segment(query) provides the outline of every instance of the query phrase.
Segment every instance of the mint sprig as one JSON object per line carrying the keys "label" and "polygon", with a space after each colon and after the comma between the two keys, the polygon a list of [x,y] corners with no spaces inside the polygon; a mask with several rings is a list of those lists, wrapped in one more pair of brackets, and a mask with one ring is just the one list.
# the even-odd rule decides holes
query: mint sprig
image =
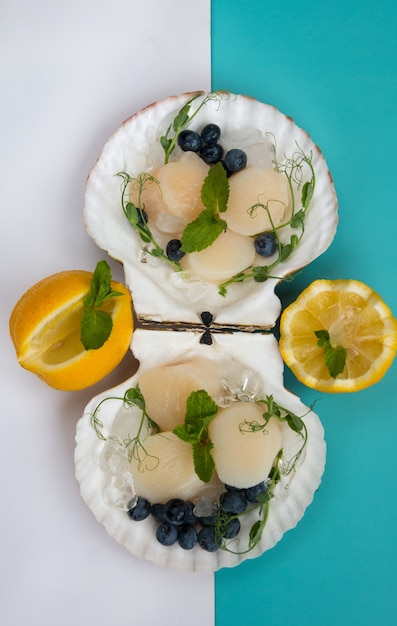
{"label": "mint sprig", "polygon": [[92,279],[90,292],[86,297],[83,302],[84,307],[81,322],[81,342],[86,350],[95,349],[102,347],[109,337],[113,327],[113,321],[111,315],[107,312],[100,309],[106,300],[123,295],[123,293],[112,289],[111,284],[112,277],[110,267],[106,261],[102,260],[97,263]]}
{"label": "mint sprig", "polygon": [[335,378],[343,372],[346,363],[347,351],[344,347],[339,345],[335,346],[331,344],[329,332],[326,330],[313,331],[318,339],[318,346],[324,349],[324,357],[327,368],[331,377]]}
{"label": "mint sprig", "polygon": [[186,411],[184,424],[176,426],[173,431],[180,439],[192,445],[194,467],[197,475],[203,482],[210,482],[215,466],[211,452],[213,445],[209,437],[208,430],[208,426],[218,411],[217,405],[205,390],[198,390],[191,393],[187,399],[186,404]]}
{"label": "mint sprig", "polygon": [[181,240],[181,249],[185,252],[191,252],[200,251],[210,246],[218,237],[223,232],[227,229],[227,222],[221,218],[219,214],[226,211],[229,195],[229,184],[225,170],[220,162],[210,168],[203,184],[201,191],[201,199],[205,208],[196,219],[189,223],[184,229]]}

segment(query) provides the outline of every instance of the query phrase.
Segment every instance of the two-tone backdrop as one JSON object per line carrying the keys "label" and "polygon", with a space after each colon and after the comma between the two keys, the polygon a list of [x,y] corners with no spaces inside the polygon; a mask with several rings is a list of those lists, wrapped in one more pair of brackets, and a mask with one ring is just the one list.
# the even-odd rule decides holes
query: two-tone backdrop
{"label": "two-tone backdrop", "polygon": [[[255,0],[202,0],[196,4],[173,0],[68,0],[3,0],[0,9],[0,107],[1,307],[1,423],[0,622],[6,626],[53,626],[187,624],[194,626],[278,626],[285,623],[300,626],[391,626],[397,623],[396,456],[397,427],[396,362],[379,384],[356,394],[330,396],[304,388],[287,369],[285,385],[308,405],[314,402],[325,428],[328,452],[324,479],[305,517],[273,550],[232,570],[191,574],[165,570],[135,558],[108,536],[81,500],[73,466],[75,426],[87,402],[95,394],[127,378],[134,365],[130,354],[115,372],[93,388],[72,394],[53,390],[18,366],[8,333],[8,318],[16,301],[28,287],[45,276],[64,269],[92,269],[103,254],[85,233],[82,215],[86,177],[110,135],[133,113],[157,99],[195,89],[224,89],[249,95],[276,106],[307,131],[321,148],[333,176],[339,201],[339,227],[332,246],[291,283],[280,285],[277,292],[286,306],[315,278],[357,278],[377,291],[397,315],[396,258],[397,46],[397,8],[392,0],[272,2]],[[122,269],[112,261],[113,275],[122,280]]]}

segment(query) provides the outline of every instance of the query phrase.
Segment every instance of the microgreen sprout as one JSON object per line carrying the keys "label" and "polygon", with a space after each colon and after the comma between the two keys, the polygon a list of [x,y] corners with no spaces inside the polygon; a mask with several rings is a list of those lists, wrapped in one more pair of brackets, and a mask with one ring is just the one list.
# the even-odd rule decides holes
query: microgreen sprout
{"label": "microgreen sprout", "polygon": [[[159,258],[171,265],[174,270],[179,271],[182,269],[179,262],[170,260],[162,248],[155,239],[148,224],[144,203],[142,201],[142,194],[147,184],[160,184],[158,180],[148,173],[142,173],[133,179],[125,170],[115,174],[122,178],[121,202],[124,215],[139,235],[141,239],[146,245],[144,249],[147,253],[154,257]],[[137,190],[137,205],[128,199],[128,188],[130,185]]]}
{"label": "microgreen sprout", "polygon": [[290,474],[295,468],[306,446],[308,434],[304,420],[302,418],[312,411],[313,407],[312,405],[305,414],[300,417],[288,409],[278,404],[274,399],[272,394],[265,399],[257,400],[257,402],[265,405],[267,409],[262,415],[264,422],[252,421],[249,422],[245,421],[240,425],[241,432],[256,432],[261,431],[266,432],[267,424],[272,417],[281,423],[287,423],[290,429],[299,435],[302,439],[302,446],[289,462],[284,464],[282,473],[286,475]]}
{"label": "microgreen sprout", "polygon": [[164,135],[160,137],[160,142],[165,153],[164,164],[168,163],[171,155],[176,145],[179,135],[188,125],[209,100],[219,100],[221,96],[218,92],[214,91],[207,94],[196,109],[192,113],[191,111],[192,103],[204,94],[201,93],[197,94],[188,100],[179,111],[167,129]]}
{"label": "microgreen sprout", "polygon": [[[248,209],[249,214],[253,215],[260,210],[266,210],[271,226],[267,232],[274,235],[277,246],[277,257],[268,265],[251,266],[233,276],[218,287],[220,295],[225,296],[228,288],[231,284],[242,282],[248,279],[252,279],[257,282],[263,282],[270,278],[280,279],[274,273],[275,268],[289,257],[301,241],[304,232],[306,213],[310,206],[314,194],[316,178],[312,162],[312,154],[307,155],[297,144],[297,149],[291,157],[286,157],[283,162],[274,161],[275,172],[285,174],[290,189],[291,203],[291,214],[288,220],[277,226],[273,223],[271,212],[268,204],[277,200],[269,200],[266,205],[259,201]],[[293,230],[299,231],[291,233],[288,241],[283,242],[279,232],[289,226]],[[294,187],[301,192],[299,211],[295,205]],[[307,170],[308,172],[308,179],[304,181]]]}
{"label": "microgreen sprout", "polygon": [[[218,291],[221,296],[226,296],[230,285],[250,280],[260,283],[269,279],[282,280],[292,280],[293,274],[283,278],[277,275],[276,268],[292,254],[302,239],[305,229],[305,219],[314,194],[316,178],[312,161],[313,157],[312,153],[306,154],[296,142],[296,150],[281,161],[273,159],[274,170],[285,175],[289,186],[291,201],[289,216],[283,223],[276,225],[273,220],[270,206],[281,201],[276,198],[270,199],[264,204],[258,196],[257,202],[248,209],[249,215],[253,216],[260,211],[266,211],[271,227],[265,232],[255,233],[255,237],[268,233],[274,237],[276,249],[269,265],[250,265],[219,285]],[[201,190],[201,198],[204,208],[196,218],[185,226],[181,239],[181,251],[185,253],[200,251],[210,246],[227,228],[227,222],[220,216],[227,208],[229,193],[229,182],[220,162],[210,168]],[[123,171],[116,174],[123,179],[121,201],[124,214],[145,244],[144,251],[154,257],[160,258],[167,263],[176,271],[183,271],[179,261],[171,260],[156,240],[148,224],[142,194],[148,184],[156,184],[160,186],[160,181],[148,173],[141,173],[135,179]],[[203,107],[210,101],[219,102],[230,94],[213,91],[205,96],[201,93],[195,95],[186,102],[178,112],[160,139],[160,143],[165,153],[164,164],[168,163],[171,155],[178,141],[179,134],[188,126]],[[127,190],[130,184],[137,192],[137,204],[131,201]],[[300,192],[300,207],[295,206],[297,193]],[[193,103],[201,97],[201,102],[193,110]],[[274,149],[276,155],[276,140],[273,135]]]}
{"label": "microgreen sprout", "polygon": [[126,408],[136,407],[141,410],[141,416],[137,432],[135,436],[126,438],[123,442],[124,446],[128,449],[129,458],[130,462],[134,458],[138,463],[138,471],[144,471],[144,462],[147,470],[148,458],[154,463],[154,467],[158,465],[159,459],[148,454],[143,442],[144,436],[144,428],[152,434],[159,432],[159,427],[149,416],[146,411],[146,404],[138,385],[137,386],[126,390],[123,397],[109,396],[104,398],[99,402],[91,416],[91,424],[100,440],[106,441],[107,437],[103,433],[104,424],[98,417],[101,406],[106,402],[110,400],[116,400],[121,401]]}
{"label": "microgreen sprout", "polygon": [[[286,462],[283,458],[284,451],[281,449],[277,454],[267,481],[267,489],[257,496],[257,504],[255,504],[237,517],[251,513],[257,510],[258,518],[250,528],[247,549],[237,552],[230,548],[230,544],[221,537],[219,543],[221,548],[235,554],[245,554],[252,550],[260,541],[267,522],[270,509],[270,502],[274,497],[274,489],[281,477],[290,475],[295,469],[302,455],[307,444],[308,434],[303,418],[312,410],[312,406],[304,415],[299,416],[277,403],[271,395],[265,399],[255,401],[266,406],[266,410],[262,414],[263,422],[255,421],[245,421],[240,424],[240,432],[266,432],[267,424],[272,417],[282,423],[285,423],[302,438],[302,445],[293,457]],[[219,522],[222,523],[222,517]]]}
{"label": "microgreen sprout", "polygon": [[[237,515],[223,514],[221,508],[215,515],[215,539],[220,548],[225,551],[235,554],[245,554],[251,551],[260,541],[267,522],[270,509],[270,503],[274,496],[274,488],[279,481],[281,476],[280,466],[283,450],[281,449],[276,456],[272,469],[266,482],[266,488],[256,498],[257,503],[247,508],[244,512]],[[228,541],[224,536],[224,527],[235,518],[241,518],[246,515],[251,514],[256,511],[258,512],[258,518],[250,528],[248,536],[248,545],[246,549],[238,551],[231,548],[233,540]]]}

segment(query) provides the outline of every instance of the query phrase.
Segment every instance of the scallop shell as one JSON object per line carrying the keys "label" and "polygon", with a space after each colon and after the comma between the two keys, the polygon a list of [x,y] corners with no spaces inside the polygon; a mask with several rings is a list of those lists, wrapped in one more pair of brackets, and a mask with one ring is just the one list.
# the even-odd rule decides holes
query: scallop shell
{"label": "scallop shell", "polygon": [[[316,414],[308,409],[297,397],[286,390],[283,383],[283,364],[274,335],[257,333],[214,334],[212,345],[201,344],[199,332],[186,332],[143,330],[137,329],[134,334],[132,348],[140,363],[138,370],[133,376],[120,385],[93,398],[87,406],[78,424],[76,433],[75,470],[83,499],[109,534],[135,556],[151,561],[160,566],[190,571],[214,571],[224,567],[234,567],[244,560],[257,557],[277,543],[285,532],[295,527],[304,514],[320,484],[325,464],[326,449],[322,424]],[[131,521],[125,511],[111,503],[104,496],[109,486],[109,475],[100,463],[104,443],[97,435],[91,424],[91,416],[98,404],[105,398],[123,397],[125,390],[136,384],[141,372],[148,368],[197,356],[206,357],[220,363],[236,363],[245,381],[254,386],[260,381],[261,393],[273,396],[276,402],[304,418],[308,434],[306,450],[291,479],[277,484],[274,497],[271,501],[268,520],[261,540],[252,551],[244,554],[235,554],[222,550],[212,553],[206,552],[198,546],[187,552],[175,544],[169,548],[158,543],[155,537],[155,523],[151,516],[142,522]],[[101,405],[100,418],[104,426],[104,435],[112,435],[116,419],[120,414],[120,401],[111,400]],[[253,521],[250,514],[243,516],[242,528],[237,538],[229,547],[236,551],[241,551]],[[284,424],[283,439],[283,449],[287,455],[296,449],[297,435]]]}
{"label": "scallop shell", "polygon": [[[290,256],[276,267],[277,276],[260,283],[250,280],[231,285],[225,296],[220,295],[217,285],[190,278],[186,281],[182,273],[173,271],[165,262],[142,253],[142,242],[123,214],[121,203],[121,179],[115,175],[121,171],[126,171],[133,177],[163,163],[164,156],[159,139],[184,104],[194,95],[201,94],[193,104],[198,107],[204,96],[201,91],[164,99],[145,108],[124,122],[106,144],[87,181],[84,212],[86,229],[96,243],[123,264],[126,282],[132,292],[136,316],[142,322],[184,322],[197,325],[202,311],[211,311],[215,324],[237,326],[270,328],[275,324],[281,309],[280,302],[274,291],[278,281],[309,263],[325,251],[333,239],[337,225],[337,200],[332,179],[323,156],[308,134],[274,107],[245,96],[222,92],[203,106],[191,122],[188,128],[197,129],[210,122],[218,124],[222,130],[222,142],[242,148],[253,154],[257,143],[266,139],[274,142],[278,158],[295,154],[298,148],[306,154],[311,155],[316,177],[315,193],[305,219],[305,231],[299,244]],[[295,191],[297,202],[300,195],[299,185]]]}

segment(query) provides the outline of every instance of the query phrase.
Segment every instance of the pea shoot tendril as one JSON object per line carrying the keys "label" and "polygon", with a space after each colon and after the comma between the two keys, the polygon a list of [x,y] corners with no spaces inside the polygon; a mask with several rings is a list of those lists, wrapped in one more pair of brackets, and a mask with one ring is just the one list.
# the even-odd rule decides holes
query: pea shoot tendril
{"label": "pea shoot tendril", "polygon": [[288,462],[283,459],[284,452],[281,448],[276,457],[270,474],[266,481],[266,489],[257,496],[257,503],[250,507],[242,514],[227,517],[229,523],[233,518],[252,513],[258,511],[258,518],[250,528],[247,549],[240,551],[236,551],[231,548],[231,543],[222,537],[222,530],[225,523],[221,515],[216,527],[216,535],[220,548],[234,554],[244,554],[250,552],[261,540],[267,522],[270,509],[270,503],[274,496],[274,489],[283,476],[289,476],[295,469],[307,445],[308,435],[307,429],[303,419],[313,409],[312,405],[304,415],[299,416],[277,403],[272,396],[266,396],[266,399],[256,401],[265,405],[267,410],[262,414],[263,422],[253,421],[243,421],[240,425],[240,432],[257,432],[261,431],[265,433],[268,422],[272,418],[286,424],[302,438],[302,445]]}
{"label": "pea shoot tendril", "polygon": [[144,437],[144,428],[152,434],[159,432],[159,427],[149,416],[146,411],[146,404],[138,385],[136,387],[127,389],[123,397],[109,396],[104,398],[100,401],[91,415],[90,421],[99,439],[106,441],[107,438],[103,432],[104,425],[98,416],[101,406],[106,402],[110,400],[116,400],[121,401],[126,408],[136,407],[141,410],[141,416],[136,435],[125,439],[123,443],[129,454],[129,461],[133,458],[138,462],[138,471],[144,471],[144,462],[148,470],[148,458],[155,468],[158,464],[159,460],[148,453],[143,443]]}
{"label": "pea shoot tendril", "polygon": [[[145,188],[149,184],[160,185],[159,181],[153,176],[148,173],[142,173],[133,179],[125,170],[115,174],[122,178],[121,199],[121,203],[124,215],[146,245],[144,251],[154,257],[159,258],[171,265],[174,270],[178,271],[182,270],[180,263],[169,259],[164,250],[159,244],[153,235],[151,230],[148,225],[144,204],[142,201],[142,194]],[[132,189],[137,190],[137,204],[133,203],[129,198],[128,188],[131,184]]]}
{"label": "pea shoot tendril", "polygon": [[[277,160],[276,155],[273,161],[274,170],[285,175],[288,183],[291,200],[291,208],[288,219],[277,225],[273,221],[270,205],[280,201],[275,198],[263,203],[257,197],[257,202],[248,209],[248,213],[253,216],[260,211],[265,211],[269,219],[271,228],[264,233],[257,233],[255,237],[269,233],[275,239],[276,249],[269,265],[250,265],[220,284],[218,289],[220,296],[226,296],[229,287],[233,284],[251,280],[260,283],[269,279],[282,280],[292,280],[291,275],[284,277],[277,276],[276,268],[289,258],[301,241],[305,231],[305,219],[314,195],[316,181],[312,152],[306,154],[296,141],[296,148],[290,157],[286,155],[283,160]],[[179,261],[171,260],[156,239],[149,226],[142,197],[144,189],[151,184],[160,186],[160,182],[148,172],[139,173],[134,179],[125,170],[115,174],[122,178],[121,203],[124,215],[136,231],[145,245],[143,249],[147,254],[160,259],[170,265],[174,271],[179,272],[183,269]],[[188,126],[203,107],[210,101],[216,101],[220,107],[221,100],[230,94],[213,91],[204,96],[201,92],[194,95],[183,105],[159,140],[165,154],[164,165],[168,164],[171,156],[177,144],[180,133]],[[191,239],[192,231],[196,230],[194,241],[200,241],[200,246],[195,242],[193,250],[200,250],[211,244],[225,228],[217,225],[217,233],[208,234],[210,229],[204,227],[210,218],[214,221],[214,216],[204,209],[197,219],[186,225],[183,252],[191,251],[187,246],[187,232]],[[212,193],[216,196],[221,190],[220,181],[212,180]],[[132,202],[128,189],[137,191],[137,203]],[[276,140],[273,134],[269,132],[265,134],[272,138],[275,154],[277,149]],[[193,103],[200,97],[202,98],[194,110]],[[299,206],[295,206],[300,191]]]}
{"label": "pea shoot tendril", "polygon": [[[266,211],[272,228],[266,232],[271,233],[276,240],[277,256],[269,265],[253,265],[236,274],[219,286],[220,295],[225,296],[228,288],[231,284],[242,282],[248,279],[252,279],[256,282],[263,282],[270,278],[280,279],[272,271],[290,256],[302,239],[305,228],[305,218],[313,197],[316,179],[312,161],[312,154],[306,155],[297,143],[297,149],[291,157],[286,157],[284,161],[274,161],[274,167],[276,172],[285,174],[290,189],[291,203],[291,215],[288,220],[277,226],[274,224],[269,206],[269,202],[276,202],[272,200],[265,204],[259,201],[247,210],[251,216],[260,209]],[[282,242],[279,231],[289,226],[293,230],[297,230],[298,234],[293,231],[287,242]],[[296,210],[294,188],[301,193],[299,210]],[[308,179],[305,181],[305,174],[308,170]]]}

